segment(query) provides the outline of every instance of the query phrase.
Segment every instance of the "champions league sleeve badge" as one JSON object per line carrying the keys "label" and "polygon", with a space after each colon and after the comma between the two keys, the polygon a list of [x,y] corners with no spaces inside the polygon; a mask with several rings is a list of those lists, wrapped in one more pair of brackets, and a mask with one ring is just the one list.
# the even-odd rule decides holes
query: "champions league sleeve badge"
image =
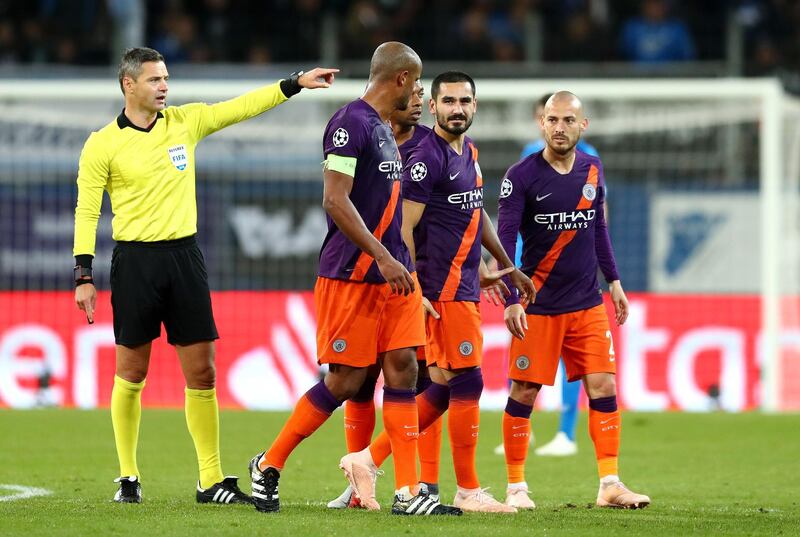
{"label": "champions league sleeve badge", "polygon": [[348,131],[340,127],[333,133],[332,138],[333,145],[336,147],[343,147],[348,143],[349,139],[349,135]]}
{"label": "champions league sleeve badge", "polygon": [[500,198],[506,198],[512,193],[513,189],[513,184],[508,178],[504,178],[501,185],[500,192]]}
{"label": "champions league sleeve badge", "polygon": [[421,181],[426,177],[428,172],[426,164],[423,162],[417,162],[411,166],[410,171],[410,176],[413,181],[417,182]]}

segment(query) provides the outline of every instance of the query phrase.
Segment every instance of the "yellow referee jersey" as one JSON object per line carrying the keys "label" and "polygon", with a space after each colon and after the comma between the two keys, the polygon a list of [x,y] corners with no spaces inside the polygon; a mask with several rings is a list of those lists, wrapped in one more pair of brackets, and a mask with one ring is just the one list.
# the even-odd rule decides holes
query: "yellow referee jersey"
{"label": "yellow referee jersey", "polygon": [[89,136],[81,153],[77,182],[78,197],[75,215],[74,255],[94,255],[97,225],[104,190],[108,191],[112,207],[112,235],[115,240],[148,242],[177,239],[195,234],[197,229],[197,217],[195,183],[195,147],[201,139],[225,127],[255,116],[288,100],[277,83],[247,93],[231,100],[211,105],[196,103],[167,108],[159,113],[154,125],[148,130],[136,127],[123,115]]}

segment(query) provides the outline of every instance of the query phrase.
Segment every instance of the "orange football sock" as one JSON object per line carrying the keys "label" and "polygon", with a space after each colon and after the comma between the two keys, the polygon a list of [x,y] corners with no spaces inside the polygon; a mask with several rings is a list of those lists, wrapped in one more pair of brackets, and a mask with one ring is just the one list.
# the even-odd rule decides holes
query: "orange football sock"
{"label": "orange football sock", "polygon": [[394,455],[395,479],[396,491],[406,486],[412,491],[418,484],[417,463],[417,444],[419,432],[417,406],[413,389],[394,389],[384,386],[383,414],[384,429],[389,439],[391,446],[391,451]]}
{"label": "orange football sock", "polygon": [[[439,475],[441,442],[443,423],[443,419],[441,415],[434,420],[434,422],[420,433],[418,444],[420,464],[420,481],[427,483],[434,484],[438,483]],[[419,399],[418,400],[418,406],[421,406]]]}
{"label": "orange football sock", "polygon": [[506,461],[508,484],[525,482],[525,466],[529,445],[531,427],[530,418],[532,407],[509,398],[503,417],[502,424]]}
{"label": "orange football sock", "polygon": [[475,368],[450,379],[448,383],[450,387],[450,396],[448,422],[448,428],[457,486],[464,489],[475,489],[480,487],[475,464],[475,456],[478,440],[480,415],[479,410],[479,401],[483,386],[482,374],[480,368]]}
{"label": "orange football sock", "polygon": [[616,396],[590,400],[589,421],[589,428],[590,436],[595,446],[599,477],[602,478],[609,475],[618,475],[618,458],[620,442],[621,422],[621,416],[616,404]]}
{"label": "orange football sock", "polygon": [[274,467],[280,470],[284,467],[287,458],[299,443],[312,434],[329,418],[331,414],[340,404],[325,386],[324,381],[321,381],[302,396],[294,410],[270,448],[259,461],[259,467],[262,471],[268,467]]}
{"label": "orange football sock", "polygon": [[[420,431],[426,431],[446,410],[449,397],[449,390],[448,386],[434,383],[421,394],[416,397],[416,404],[418,412],[418,423]],[[391,454],[392,450],[386,430],[383,430],[370,445],[369,449],[373,460],[379,468],[383,463]],[[386,410],[384,405],[384,415]]]}
{"label": "orange football sock", "polygon": [[349,400],[344,403],[344,424],[346,445],[348,452],[354,452],[361,451],[369,445],[374,431],[376,421],[375,414],[375,407],[373,399],[365,402]]}

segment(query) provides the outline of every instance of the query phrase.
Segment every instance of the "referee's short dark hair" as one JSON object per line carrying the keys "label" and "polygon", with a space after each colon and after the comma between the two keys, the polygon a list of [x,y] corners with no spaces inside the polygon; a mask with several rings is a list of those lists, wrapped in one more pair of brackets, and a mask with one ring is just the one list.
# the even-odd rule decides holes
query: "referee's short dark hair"
{"label": "referee's short dark hair", "polygon": [[474,80],[466,73],[458,71],[446,71],[436,76],[433,81],[431,87],[431,96],[434,101],[437,99],[439,92],[440,85],[443,83],[449,83],[468,82],[470,85],[474,96],[476,92],[476,88]]}
{"label": "referee's short dark hair", "polygon": [[124,95],[124,89],[122,82],[126,76],[136,80],[142,71],[142,64],[148,62],[164,62],[164,57],[159,52],[151,48],[144,47],[128,48],[123,55],[120,62],[118,72],[118,78],[121,89]]}

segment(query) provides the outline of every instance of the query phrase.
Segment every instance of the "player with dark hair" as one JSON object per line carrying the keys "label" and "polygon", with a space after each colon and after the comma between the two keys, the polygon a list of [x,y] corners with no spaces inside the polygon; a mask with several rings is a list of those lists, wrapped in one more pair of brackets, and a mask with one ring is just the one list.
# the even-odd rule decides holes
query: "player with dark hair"
{"label": "player with dark hair", "polygon": [[[352,452],[360,451],[370,444],[375,426],[374,390],[381,369],[377,364],[371,367],[366,379],[358,392],[344,403],[344,427],[347,451]],[[400,154],[402,163],[406,161],[409,151],[432,130],[421,123],[424,88],[420,86],[413,92],[407,110],[396,110],[390,117],[390,122]],[[441,418],[425,431],[420,431],[418,442],[420,465],[420,480],[427,488],[432,497],[438,498],[438,481],[442,424]],[[417,396],[430,386],[431,381],[424,358],[424,350],[422,346],[418,350],[418,371],[416,389]],[[329,508],[338,509],[360,506],[358,499],[352,496],[352,487],[348,485],[341,495],[327,504]]]}
{"label": "player with dark hair", "polygon": [[314,69],[214,105],[196,103],[175,107],[166,107],[169,75],[162,55],[151,48],[127,49],[119,66],[119,81],[126,106],[116,119],[89,137],[80,156],[74,242],[76,303],[92,324],[97,294],[91,277],[97,226],[104,189],[109,193],[113,214],[113,237],[117,242],[112,258],[111,279],[113,318],[116,347],[116,372],[111,398],[111,414],[120,466],[119,488],[114,498],[116,502],[141,503],[140,475],[136,458],[141,408],[141,395],[148,370],[152,340],[159,337],[162,322],[165,326],[169,343],[175,347],[186,379],[185,408],[187,423],[197,453],[200,475],[195,499],[201,503],[250,503],[250,498],[239,490],[236,477],[223,477],[220,464],[218,407],[215,388],[214,343],[218,336],[213,316],[204,260],[196,242],[197,223],[194,150],[199,141],[218,130],[260,114],[286,101],[303,88],[329,87],[337,69]]}
{"label": "player with dark hair", "polygon": [[[408,250],[401,237],[400,175],[402,167],[397,146],[388,120],[394,111],[407,109],[413,93],[418,89],[422,66],[418,55],[409,47],[397,41],[381,44],[372,56],[369,81],[364,95],[337,111],[327,125],[322,142],[325,157],[323,205],[328,214],[328,230],[320,255],[319,277],[314,290],[317,315],[317,350],[320,363],[330,364],[327,376],[304,395],[269,450],[254,457],[250,464],[254,503],[259,512],[279,511],[278,482],[290,452],[305,438],[314,433],[341,403],[357,393],[376,359],[384,374],[383,423],[395,452],[395,497],[392,513],[406,515],[460,515],[462,510],[442,505],[419,487],[416,464],[418,424],[414,389],[417,375],[416,348],[425,344],[422,297]],[[372,478],[343,459],[341,465],[350,483]]]}
{"label": "player with dark hair", "polygon": [[[531,281],[518,270],[506,254],[483,207],[483,181],[474,144],[465,134],[472,122],[477,105],[474,80],[465,73],[450,71],[437,75],[432,84],[430,109],[436,120],[434,131],[425,136],[410,153],[403,172],[403,235],[417,266],[427,312],[427,343],[425,353],[433,384],[417,397],[420,429],[424,430],[449,409],[448,425],[458,488],[454,504],[466,511],[511,513],[517,510],[499,502],[480,487],[475,466],[475,457],[479,428],[479,400],[483,386],[480,366],[482,358],[482,337],[478,304],[480,296],[479,271],[482,244],[499,260],[515,285],[525,293],[534,293]],[[356,467],[365,468],[372,476],[394,449],[386,434],[381,434],[367,449],[346,455],[343,460]],[[376,505],[373,478],[354,483],[354,489],[364,505]]]}
{"label": "player with dark hair", "polygon": [[564,360],[569,380],[582,379],[589,398],[589,429],[596,453],[600,483],[596,504],[601,507],[642,508],[650,504],[650,498],[627,489],[619,479],[618,467],[621,421],[617,405],[615,375],[616,365],[608,319],[597,279],[598,265],[608,282],[617,324],[623,324],[628,317],[628,303],[621,285],[603,213],[605,183],[600,160],[576,149],[577,142],[588,125],[580,100],[571,92],[559,91],[548,99],[541,122],[546,142],[545,149],[522,160],[510,168],[502,182],[499,209],[499,235],[510,256],[514,254],[518,233],[522,234],[522,271],[531,275],[537,290],[536,301],[524,307],[513,290],[507,301],[505,315],[506,325],[513,336],[509,360],[509,377],[513,383],[503,418],[503,431],[508,477],[507,504],[523,508],[536,507],[529,496],[524,471],[530,436],[530,417],[535,399],[543,384],[553,385],[560,355]]}

